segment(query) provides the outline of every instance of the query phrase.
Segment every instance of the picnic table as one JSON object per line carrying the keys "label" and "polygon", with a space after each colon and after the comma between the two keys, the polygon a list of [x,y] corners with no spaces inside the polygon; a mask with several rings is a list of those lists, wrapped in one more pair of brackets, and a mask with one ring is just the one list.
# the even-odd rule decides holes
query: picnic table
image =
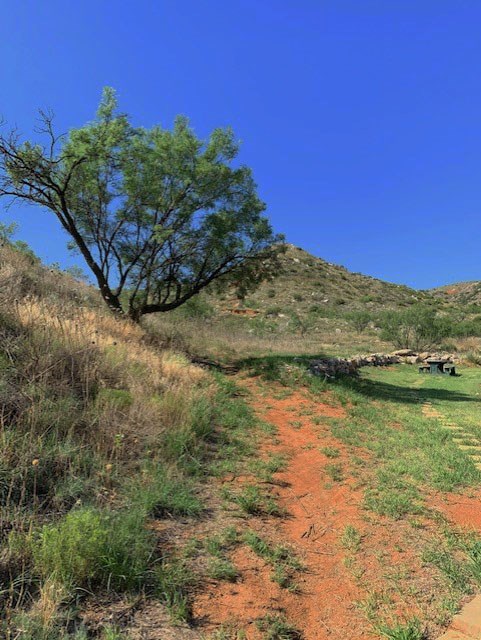
{"label": "picnic table", "polygon": [[447,359],[443,359],[429,358],[424,362],[420,364],[419,368],[419,372],[422,373],[439,374],[452,375],[452,376],[456,375],[455,367],[454,363]]}

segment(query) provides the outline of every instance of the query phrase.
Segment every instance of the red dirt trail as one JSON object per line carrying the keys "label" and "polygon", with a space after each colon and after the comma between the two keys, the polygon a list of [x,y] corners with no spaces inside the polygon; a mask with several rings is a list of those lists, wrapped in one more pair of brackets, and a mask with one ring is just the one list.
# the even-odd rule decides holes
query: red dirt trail
{"label": "red dirt trail", "polygon": [[[296,594],[281,588],[271,580],[271,568],[245,546],[239,547],[231,557],[240,573],[240,579],[234,584],[210,584],[195,602],[194,615],[204,621],[207,629],[213,630],[225,623],[233,623],[246,630],[248,640],[259,638],[254,620],[277,611],[284,614],[288,621],[302,631],[305,640],[360,640],[371,638],[365,618],[354,604],[362,595],[343,563],[345,555],[339,542],[347,524],[362,530],[364,523],[361,516],[361,494],[348,479],[341,485],[332,482],[324,469],[329,460],[319,448],[328,446],[335,447],[342,453],[334,462],[343,463],[344,449],[343,444],[333,438],[328,427],[322,424],[322,417],[333,418],[344,417],[344,410],[315,402],[298,391],[284,399],[260,395],[255,381],[244,383],[252,393],[252,404],[258,416],[277,427],[275,441],[264,444],[261,458],[273,453],[285,455],[289,460],[286,470],[275,475],[278,501],[288,514],[282,518],[257,518],[248,522],[248,526],[270,541],[290,545],[306,568],[296,579],[299,589]],[[313,425],[309,411],[321,417],[321,425]]]}

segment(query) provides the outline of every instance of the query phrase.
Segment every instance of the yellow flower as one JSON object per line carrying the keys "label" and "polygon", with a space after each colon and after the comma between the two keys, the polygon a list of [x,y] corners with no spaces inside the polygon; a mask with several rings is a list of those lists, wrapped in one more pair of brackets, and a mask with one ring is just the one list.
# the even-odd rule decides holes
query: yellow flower
{"label": "yellow flower", "polygon": [[37,466],[39,465],[39,459],[33,459],[32,462],[32,466],[36,467]]}

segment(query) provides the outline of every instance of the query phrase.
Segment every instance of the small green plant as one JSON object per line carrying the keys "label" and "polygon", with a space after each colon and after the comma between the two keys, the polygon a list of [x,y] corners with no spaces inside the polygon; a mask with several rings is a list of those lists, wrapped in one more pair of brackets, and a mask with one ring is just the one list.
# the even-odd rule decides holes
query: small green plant
{"label": "small green plant", "polygon": [[210,555],[217,557],[221,557],[226,550],[238,543],[239,537],[236,527],[228,527],[216,535],[211,536],[204,541],[205,548]]}
{"label": "small green plant", "polygon": [[320,451],[329,458],[337,458],[341,455],[339,449],[332,447],[328,446],[326,447],[322,447],[321,446]]}
{"label": "small green plant", "polygon": [[147,571],[149,562],[153,552],[153,540],[151,535],[145,528],[143,515],[135,511],[125,512],[111,515],[89,507],[70,511],[60,523],[44,525],[32,544],[32,552],[34,571],[44,579],[51,578],[68,588],[85,588],[97,583],[112,588],[121,590],[137,588],[141,583]]}
{"label": "small green plant", "polygon": [[424,640],[426,636],[418,619],[413,619],[406,623],[392,626],[386,625],[380,625],[377,629],[382,636],[391,640]]}
{"label": "small green plant", "polygon": [[280,472],[286,467],[286,460],[284,456],[280,455],[273,455],[266,460],[255,460],[250,466],[252,470],[257,476],[261,480],[265,482],[273,482],[273,474]]}
{"label": "small green plant", "polygon": [[[446,576],[452,588],[462,593],[469,593],[472,591],[469,579],[469,570],[475,567],[474,561],[471,565],[466,566],[455,558],[452,550],[440,548],[438,544],[437,546],[427,550],[422,555],[423,561],[431,564],[437,567],[440,572]],[[468,550],[468,557],[470,557],[470,553]]]}
{"label": "small green plant", "polygon": [[335,482],[340,482],[344,479],[342,465],[337,463],[331,463],[326,465],[325,465],[324,469],[330,478]]}
{"label": "small green plant", "polygon": [[287,621],[283,615],[268,615],[256,621],[256,625],[258,628],[264,635],[265,640],[302,640],[303,637],[301,632]]}
{"label": "small green plant", "polygon": [[355,527],[351,525],[347,525],[344,530],[343,534],[341,538],[341,543],[344,548],[356,554],[359,551],[362,540],[362,535]]}
{"label": "small green plant", "polygon": [[253,515],[257,515],[266,514],[276,516],[280,516],[284,513],[282,509],[281,510],[273,497],[263,491],[258,487],[254,485],[247,486],[239,493],[230,497],[246,514]]}
{"label": "small green plant", "polygon": [[188,621],[191,617],[190,591],[196,583],[196,579],[191,569],[184,560],[173,557],[169,558],[165,558],[161,563],[157,565],[154,571],[156,582],[156,592],[161,601],[165,604],[173,620],[178,621]]}
{"label": "small green plant", "polygon": [[128,492],[131,502],[144,510],[146,514],[156,517],[186,515],[184,516],[197,516],[203,511],[203,505],[195,494],[195,488],[192,482],[181,477],[175,477],[158,464],[146,467],[143,473],[132,482]]}
{"label": "small green plant", "polygon": [[244,542],[260,557],[273,567],[273,571],[272,580],[278,584],[283,588],[293,591],[297,591],[297,586],[294,581],[294,573],[303,570],[303,565],[297,558],[289,548],[281,545],[271,545],[259,536],[254,531],[247,531],[244,535]]}
{"label": "small green plant", "polygon": [[215,557],[211,559],[208,568],[208,576],[213,579],[217,580],[221,580],[229,582],[235,582],[239,574],[237,570],[233,564],[229,560],[222,558]]}

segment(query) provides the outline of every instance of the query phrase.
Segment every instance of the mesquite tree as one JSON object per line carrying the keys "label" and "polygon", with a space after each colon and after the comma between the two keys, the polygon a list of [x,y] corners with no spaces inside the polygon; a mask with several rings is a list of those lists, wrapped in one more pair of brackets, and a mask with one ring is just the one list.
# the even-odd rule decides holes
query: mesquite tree
{"label": "mesquite tree", "polygon": [[81,254],[95,277],[104,300],[111,309],[137,320],[144,314],[168,311],[180,306],[211,283],[221,286],[235,286],[244,292],[272,273],[275,267],[280,238],[274,234],[268,221],[262,214],[266,206],[258,197],[250,168],[232,165],[239,148],[230,129],[215,129],[207,141],[197,138],[185,117],[178,117],[171,131],[156,125],[150,129],[133,127],[126,116],[118,112],[115,91],[106,87],[94,121],[61,136],[55,133],[51,113],[41,112],[43,144],[23,141],[15,130],[0,136],[0,195],[38,205],[53,212],[71,239],[70,246]]}

